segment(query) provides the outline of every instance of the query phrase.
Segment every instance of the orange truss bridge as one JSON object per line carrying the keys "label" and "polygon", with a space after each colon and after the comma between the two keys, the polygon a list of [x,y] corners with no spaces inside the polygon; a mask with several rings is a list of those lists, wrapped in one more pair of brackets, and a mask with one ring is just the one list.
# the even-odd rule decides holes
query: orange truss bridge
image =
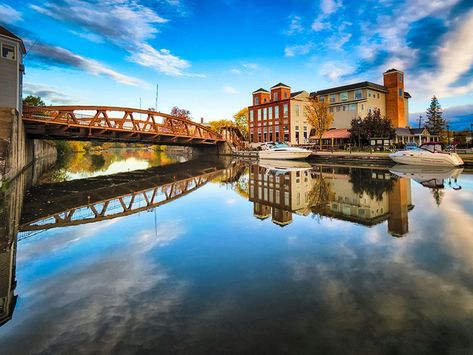
{"label": "orange truss bridge", "polygon": [[23,107],[23,119],[27,135],[32,138],[47,139],[76,140],[93,140],[152,144],[194,146],[210,146],[225,142],[223,137],[209,128],[193,121],[163,113],[146,110],[119,107],[97,106],[42,106],[38,107]]}
{"label": "orange truss bridge", "polygon": [[53,228],[77,225],[112,219],[150,210],[175,200],[196,190],[228,171],[222,164],[204,163],[197,168],[194,161],[165,167],[152,168],[146,171],[138,171],[118,174],[60,183],[41,185],[37,187],[33,194],[42,196],[36,201],[28,196],[23,211],[19,231],[18,240],[26,239],[36,232]]}

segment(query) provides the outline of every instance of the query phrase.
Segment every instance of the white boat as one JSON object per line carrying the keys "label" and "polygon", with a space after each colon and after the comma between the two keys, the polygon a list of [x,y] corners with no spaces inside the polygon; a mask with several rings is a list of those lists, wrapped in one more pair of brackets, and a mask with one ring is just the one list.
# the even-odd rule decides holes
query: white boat
{"label": "white boat", "polygon": [[312,167],[309,163],[301,161],[281,160],[271,160],[261,159],[258,163],[259,166],[264,168],[270,171],[279,172],[283,172],[283,173],[287,172],[308,171],[312,169]]}
{"label": "white boat", "polygon": [[[451,166],[415,166],[398,164],[391,168],[390,172],[400,177],[411,179],[426,187],[435,188],[444,188],[445,179],[449,181],[449,185],[456,189],[461,189],[455,182],[464,169]],[[452,181],[453,179],[453,183],[457,186],[452,186]]]}
{"label": "white boat", "polygon": [[426,143],[417,148],[399,151],[388,155],[395,162],[401,164],[427,166],[460,166],[464,164],[463,161],[457,153],[444,152],[442,149],[441,144],[437,142],[429,142],[431,143]]}
{"label": "white boat", "polygon": [[275,142],[277,143],[265,143],[259,147],[261,150],[258,155],[260,159],[272,159],[283,160],[300,159],[304,159],[308,157],[312,152],[309,150],[304,149],[295,147],[291,147],[284,143]]}

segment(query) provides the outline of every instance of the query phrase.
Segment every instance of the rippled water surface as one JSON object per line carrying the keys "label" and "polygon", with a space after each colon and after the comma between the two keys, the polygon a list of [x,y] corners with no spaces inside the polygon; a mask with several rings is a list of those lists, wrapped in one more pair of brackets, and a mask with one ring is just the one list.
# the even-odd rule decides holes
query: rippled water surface
{"label": "rippled water surface", "polygon": [[25,194],[17,241],[1,255],[2,270],[0,289],[3,305],[0,332],[1,354],[74,354],[382,354],[473,354],[473,176],[461,169],[410,169],[401,166],[389,169],[268,162],[252,163],[201,158],[187,161],[177,159],[162,167],[159,163],[131,169],[106,170],[115,175],[97,176],[93,168],[84,176],[64,166],[63,174],[51,173]]}

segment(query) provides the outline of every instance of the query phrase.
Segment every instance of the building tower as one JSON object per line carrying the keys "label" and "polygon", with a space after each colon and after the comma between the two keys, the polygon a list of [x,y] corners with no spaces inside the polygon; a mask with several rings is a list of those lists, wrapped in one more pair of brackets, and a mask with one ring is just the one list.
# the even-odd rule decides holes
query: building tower
{"label": "building tower", "polygon": [[253,105],[255,106],[260,105],[266,103],[270,101],[270,95],[269,91],[262,88],[259,89],[253,92]]}
{"label": "building tower", "polygon": [[276,101],[290,99],[291,97],[291,90],[290,86],[287,85],[282,83],[279,83],[271,87],[271,99],[272,101]]}
{"label": "building tower", "polygon": [[404,100],[404,72],[394,69],[388,69],[384,74],[384,85],[387,89],[386,97],[386,115],[391,121],[394,128],[402,128],[407,127],[407,117],[405,117]]}

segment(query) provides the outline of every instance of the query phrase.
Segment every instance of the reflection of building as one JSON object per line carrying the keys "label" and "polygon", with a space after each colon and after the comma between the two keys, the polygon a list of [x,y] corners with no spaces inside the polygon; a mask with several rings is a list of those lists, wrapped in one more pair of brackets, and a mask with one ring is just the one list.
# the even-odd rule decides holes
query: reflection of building
{"label": "reflection of building", "polygon": [[292,223],[292,213],[306,215],[312,212],[329,217],[371,226],[388,220],[388,231],[394,236],[402,236],[408,232],[408,211],[413,208],[411,201],[410,179],[394,178],[388,171],[371,169],[325,167],[321,166],[314,168],[319,171],[304,169],[283,172],[267,169],[262,166],[255,164],[250,166],[249,193],[249,198],[254,204],[254,216],[260,219],[267,219],[271,214],[273,223],[283,226]]}
{"label": "reflection of building", "polygon": [[0,326],[7,322],[11,319],[15,305],[17,296],[14,295],[14,291],[16,286],[15,270],[16,256],[16,242],[5,250],[0,250]]}
{"label": "reflection of building", "polygon": [[408,232],[408,211],[412,209],[411,198],[411,190],[410,179],[404,178],[399,178],[394,181],[392,190],[388,193],[389,207],[390,214],[388,220],[388,229],[392,236],[400,237]]}
{"label": "reflection of building", "polygon": [[268,218],[271,214],[273,222],[281,226],[289,225],[292,221],[292,212],[299,212],[307,207],[308,201],[308,194],[312,186],[312,179],[309,170],[303,169],[296,171],[291,171],[283,172],[270,170],[255,164],[250,166],[250,172],[249,189],[250,199],[254,204],[254,216],[260,219]]}

